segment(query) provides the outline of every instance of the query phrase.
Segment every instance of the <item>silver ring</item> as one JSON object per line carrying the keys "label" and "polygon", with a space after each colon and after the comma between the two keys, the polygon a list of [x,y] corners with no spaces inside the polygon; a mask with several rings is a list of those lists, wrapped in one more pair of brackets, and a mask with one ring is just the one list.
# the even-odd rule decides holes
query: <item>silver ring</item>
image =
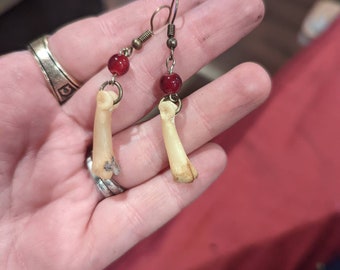
{"label": "silver ring", "polygon": [[80,88],[80,84],[66,72],[54,57],[48,47],[48,36],[44,36],[35,40],[28,45],[28,50],[33,54],[41,69],[52,93],[57,100],[61,104],[65,102]]}
{"label": "silver ring", "polygon": [[86,164],[89,171],[96,184],[97,188],[100,192],[105,198],[123,193],[126,189],[123,187],[116,181],[112,179],[103,179],[93,174],[92,169],[92,159],[90,155],[86,160]]}

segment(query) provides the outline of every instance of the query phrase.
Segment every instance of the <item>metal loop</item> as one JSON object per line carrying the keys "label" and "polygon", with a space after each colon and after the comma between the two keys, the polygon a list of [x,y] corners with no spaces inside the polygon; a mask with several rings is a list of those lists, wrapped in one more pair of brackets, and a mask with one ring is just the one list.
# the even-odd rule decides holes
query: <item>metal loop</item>
{"label": "metal loop", "polygon": [[131,47],[126,47],[121,50],[120,53],[121,54],[125,55],[126,57],[130,57],[133,51],[133,47],[129,46]]}
{"label": "metal loop", "polygon": [[166,67],[168,71],[169,74],[172,74],[175,66],[176,65],[176,61],[173,55],[170,55],[166,60]]}
{"label": "metal loop", "polygon": [[181,111],[182,107],[182,102],[180,98],[177,93],[173,94],[170,94],[166,96],[163,97],[160,101],[160,102],[169,101],[170,101],[176,105],[177,105],[176,114],[176,115]]}
{"label": "metal loop", "polygon": [[115,86],[117,87],[118,91],[118,95],[117,99],[113,101],[113,105],[114,105],[118,104],[121,100],[123,96],[123,89],[121,85],[118,81],[115,80],[115,77],[112,77],[112,79],[103,83],[100,88],[99,91],[104,91],[106,87],[110,85]]}
{"label": "metal loop", "polygon": [[168,9],[169,11],[169,15],[167,20],[165,24],[163,25],[165,25],[169,22],[171,15],[171,7],[167,5],[162,5],[164,6],[161,6],[156,9],[151,17],[150,22],[150,29],[153,34],[154,32],[154,19],[157,14],[162,10],[164,9]]}

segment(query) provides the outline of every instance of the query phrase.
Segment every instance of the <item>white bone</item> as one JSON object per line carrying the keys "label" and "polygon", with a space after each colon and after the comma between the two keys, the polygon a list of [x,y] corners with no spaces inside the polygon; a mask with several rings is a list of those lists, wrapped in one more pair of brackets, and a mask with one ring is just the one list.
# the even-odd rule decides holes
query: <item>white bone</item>
{"label": "white bone", "polygon": [[112,91],[98,91],[97,98],[96,97],[97,103],[95,115],[93,138],[93,145],[92,160],[93,158],[92,172],[99,177],[103,179],[111,179],[113,174],[118,175],[120,171],[120,168],[115,158],[112,147],[112,132],[111,127],[112,111],[118,106],[113,104],[117,98],[117,94]]}
{"label": "white bone", "polygon": [[193,181],[198,177],[197,171],[191,163],[189,159],[186,154],[176,129],[175,122],[175,114],[176,116],[177,105],[170,101],[160,101],[159,106],[160,115],[162,120],[162,129],[165,146],[167,153],[169,161],[170,168],[174,177],[175,181],[183,183],[189,183]]}

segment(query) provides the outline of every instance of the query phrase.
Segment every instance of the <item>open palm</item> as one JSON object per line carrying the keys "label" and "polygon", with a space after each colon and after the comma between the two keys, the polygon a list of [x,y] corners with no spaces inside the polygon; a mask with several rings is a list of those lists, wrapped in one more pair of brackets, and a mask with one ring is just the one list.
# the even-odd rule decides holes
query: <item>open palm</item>
{"label": "open palm", "polygon": [[[123,100],[113,115],[113,146],[123,172],[115,179],[128,190],[121,194],[103,200],[85,166],[86,152],[91,143],[96,94],[100,85],[110,77],[110,73],[104,68],[107,59],[126,45],[148,27],[148,15],[155,9],[156,1],[138,1],[127,6],[99,17],[82,20],[64,27],[49,38],[50,49],[61,64],[67,71],[84,84],[65,105],[60,106],[49,91],[39,68],[29,52],[18,52],[2,56],[0,60],[0,212],[0,269],[103,269],[135,244],[168,221],[206,189],[219,175],[225,167],[226,159],[224,151],[218,146],[207,142],[255,108],[267,97],[270,87],[270,81],[267,75],[259,66],[249,63],[241,65],[220,78],[192,94],[183,101],[183,108],[177,119],[177,126],[184,145],[199,172],[199,177],[192,185],[175,184],[169,171],[161,133],[160,118],[156,117],[141,124],[133,124],[154,107],[162,96],[157,86],[158,78],[165,72],[164,61],[168,53],[165,30],[154,36],[141,51],[132,55],[130,71],[119,79],[125,91]],[[219,54],[230,47],[258,24],[263,14],[263,3],[258,0],[204,1],[182,1],[176,22],[179,45],[176,51],[176,72],[186,79]]]}

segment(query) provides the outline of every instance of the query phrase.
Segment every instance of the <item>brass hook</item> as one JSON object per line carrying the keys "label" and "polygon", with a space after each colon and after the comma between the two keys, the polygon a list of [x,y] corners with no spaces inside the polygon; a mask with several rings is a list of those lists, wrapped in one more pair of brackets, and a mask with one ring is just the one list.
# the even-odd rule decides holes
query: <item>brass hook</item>
{"label": "brass hook", "polygon": [[166,9],[168,9],[169,13],[169,15],[164,25],[168,24],[170,16],[171,16],[171,7],[168,5],[162,5],[164,6],[159,6],[153,13],[150,19],[150,28],[151,29],[147,30],[137,38],[135,38],[132,42],[131,47],[123,49],[125,50],[124,54],[127,56],[130,56],[132,52],[132,48],[138,50],[140,50],[143,46],[144,43],[148,40],[154,35],[155,29],[154,22],[155,16],[159,14],[161,10]]}
{"label": "brass hook", "polygon": [[150,22],[150,29],[153,34],[154,32],[154,24],[153,22],[156,15],[163,9],[168,9],[169,11],[169,16],[165,25],[167,24],[171,15],[171,7],[167,5],[162,5],[164,6],[161,6],[156,9],[151,17]]}
{"label": "brass hook", "polygon": [[154,24],[153,22],[155,17],[161,10],[166,8],[167,9],[169,10],[169,15],[167,20],[167,24],[172,23],[170,24],[174,24],[175,19],[177,14],[179,2],[179,0],[173,0],[171,4],[171,6],[167,5],[164,5],[157,8],[154,12],[150,20],[151,33],[152,32],[154,32]]}

